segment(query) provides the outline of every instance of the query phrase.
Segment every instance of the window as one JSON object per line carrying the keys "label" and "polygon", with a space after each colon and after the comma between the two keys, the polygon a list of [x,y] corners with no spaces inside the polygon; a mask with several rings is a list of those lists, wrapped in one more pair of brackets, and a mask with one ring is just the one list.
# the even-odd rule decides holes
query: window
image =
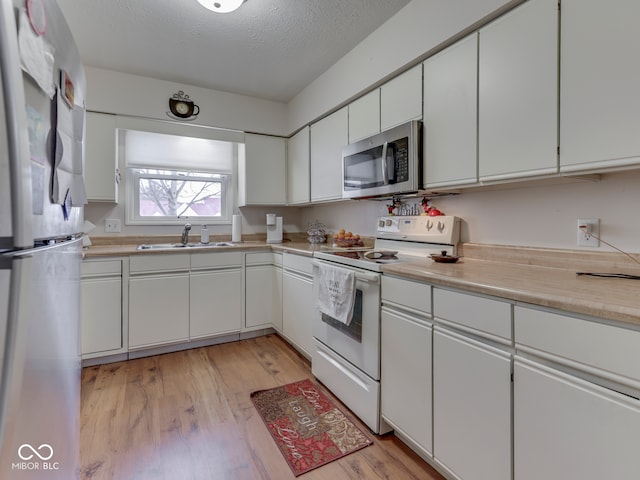
{"label": "window", "polygon": [[160,219],[197,218],[206,219],[212,224],[214,219],[225,220],[226,204],[228,179],[227,175],[215,174],[202,172],[148,169],[132,169],[134,210],[140,219]]}
{"label": "window", "polygon": [[232,184],[234,167],[240,142],[127,129],[119,129],[120,150],[126,167],[127,223],[132,224],[160,225],[183,224],[186,220],[203,224],[230,223],[234,195]]}

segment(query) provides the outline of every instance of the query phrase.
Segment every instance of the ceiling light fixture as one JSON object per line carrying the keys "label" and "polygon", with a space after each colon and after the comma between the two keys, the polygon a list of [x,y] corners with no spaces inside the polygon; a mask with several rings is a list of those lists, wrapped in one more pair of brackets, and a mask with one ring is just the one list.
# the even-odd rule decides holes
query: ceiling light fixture
{"label": "ceiling light fixture", "polygon": [[197,0],[201,5],[210,10],[219,13],[227,13],[232,12],[239,8],[246,0]]}

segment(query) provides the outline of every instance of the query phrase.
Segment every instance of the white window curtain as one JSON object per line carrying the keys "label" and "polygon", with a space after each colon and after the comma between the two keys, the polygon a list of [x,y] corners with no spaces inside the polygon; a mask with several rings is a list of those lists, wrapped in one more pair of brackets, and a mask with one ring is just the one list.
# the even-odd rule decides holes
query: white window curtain
{"label": "white window curtain", "polygon": [[124,135],[125,155],[125,167],[141,168],[190,170],[194,171],[231,174],[233,170],[234,146],[231,142],[191,137],[187,137],[142,131],[130,130],[125,130],[120,133]]}

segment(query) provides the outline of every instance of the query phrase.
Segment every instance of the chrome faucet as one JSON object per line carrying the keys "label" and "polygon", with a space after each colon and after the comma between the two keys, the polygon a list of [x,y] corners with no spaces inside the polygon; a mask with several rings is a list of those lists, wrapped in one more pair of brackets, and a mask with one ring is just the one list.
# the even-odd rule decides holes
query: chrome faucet
{"label": "chrome faucet", "polygon": [[191,229],[191,224],[187,223],[184,227],[182,234],[182,245],[186,246],[188,244],[189,238],[189,232]]}

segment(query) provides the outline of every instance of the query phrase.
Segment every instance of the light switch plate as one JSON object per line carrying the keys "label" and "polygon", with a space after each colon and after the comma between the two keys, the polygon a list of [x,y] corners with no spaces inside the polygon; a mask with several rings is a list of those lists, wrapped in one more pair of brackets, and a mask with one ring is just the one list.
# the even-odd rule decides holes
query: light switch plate
{"label": "light switch plate", "polygon": [[108,233],[120,233],[121,231],[121,223],[119,219],[106,219],[105,222],[105,232]]}

